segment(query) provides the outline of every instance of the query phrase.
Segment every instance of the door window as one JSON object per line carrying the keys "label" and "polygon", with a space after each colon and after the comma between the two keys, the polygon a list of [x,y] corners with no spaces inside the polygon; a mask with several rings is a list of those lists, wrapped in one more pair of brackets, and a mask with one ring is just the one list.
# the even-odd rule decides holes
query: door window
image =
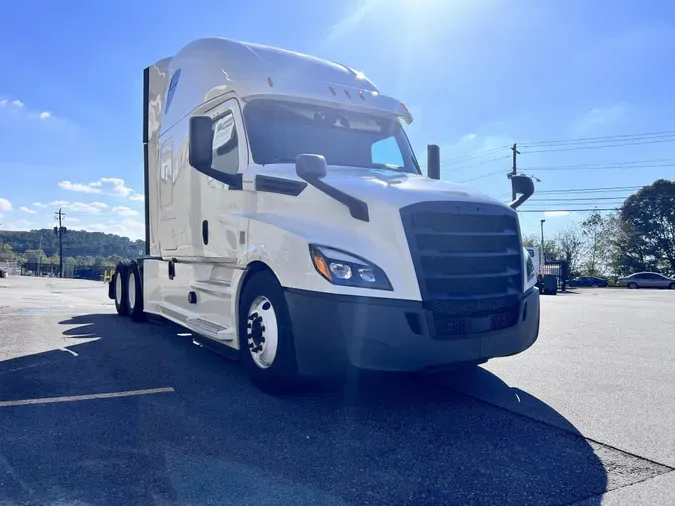
{"label": "door window", "polygon": [[213,155],[212,168],[228,174],[234,174],[238,172],[239,165],[238,140],[238,134],[235,123],[235,118],[230,110],[225,115],[216,120],[213,127],[214,132],[213,143]]}

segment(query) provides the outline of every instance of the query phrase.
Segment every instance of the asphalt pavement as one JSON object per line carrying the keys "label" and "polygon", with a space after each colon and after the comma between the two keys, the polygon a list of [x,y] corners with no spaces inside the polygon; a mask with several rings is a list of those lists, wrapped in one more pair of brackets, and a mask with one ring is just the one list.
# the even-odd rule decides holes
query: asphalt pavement
{"label": "asphalt pavement", "polygon": [[285,397],[272,397],[253,388],[239,365],[194,344],[188,332],[170,324],[138,323],[117,316],[101,282],[11,277],[0,281],[0,504],[330,504],[669,504],[675,491],[674,368],[675,292],[585,290],[543,298],[541,335],[537,343],[521,355],[493,361],[474,371],[429,377],[409,375],[350,375],[345,381]]}

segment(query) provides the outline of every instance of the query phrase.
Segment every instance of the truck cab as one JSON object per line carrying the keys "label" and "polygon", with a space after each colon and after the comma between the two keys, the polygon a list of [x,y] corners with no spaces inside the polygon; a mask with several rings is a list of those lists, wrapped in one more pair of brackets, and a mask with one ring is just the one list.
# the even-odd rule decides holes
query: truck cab
{"label": "truck cab", "polygon": [[[438,180],[438,151],[431,148],[428,164],[433,177],[424,176],[403,128],[414,120],[404,103],[381,93],[363,74],[343,65],[271,47],[213,38],[198,40],[144,71],[144,137],[146,196],[146,255],[127,265],[119,265],[109,288],[120,314],[142,319],[147,314],[164,317],[229,350],[241,359],[255,384],[272,391],[294,383],[300,376],[325,376],[351,367],[395,371],[431,370],[519,353],[534,344],[539,330],[539,297],[530,257],[523,247],[516,208],[523,199],[508,205],[468,187]],[[521,192],[526,199],[533,190],[532,182],[511,181],[529,187]]]}

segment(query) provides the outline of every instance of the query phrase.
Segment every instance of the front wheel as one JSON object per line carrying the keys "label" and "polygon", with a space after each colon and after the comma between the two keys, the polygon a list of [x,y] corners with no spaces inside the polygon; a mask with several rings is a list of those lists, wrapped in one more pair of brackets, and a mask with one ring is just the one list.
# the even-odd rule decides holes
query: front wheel
{"label": "front wheel", "polygon": [[121,316],[128,316],[129,314],[128,294],[127,285],[127,275],[128,267],[121,263],[117,265],[114,275],[115,297],[115,305],[117,313]]}
{"label": "front wheel", "polygon": [[275,276],[266,270],[253,275],[244,288],[239,305],[239,333],[240,357],[252,382],[262,390],[269,393],[278,394],[294,390],[298,385],[298,376],[293,337],[289,312],[281,286]]}
{"label": "front wheel", "polygon": [[145,314],[143,308],[142,282],[137,263],[133,262],[127,267],[127,277],[126,281],[127,287],[128,312],[131,317],[132,321],[139,322],[145,320]]}
{"label": "front wheel", "polygon": [[637,289],[638,287],[637,283],[633,282],[632,282],[627,285],[627,287],[630,289]]}

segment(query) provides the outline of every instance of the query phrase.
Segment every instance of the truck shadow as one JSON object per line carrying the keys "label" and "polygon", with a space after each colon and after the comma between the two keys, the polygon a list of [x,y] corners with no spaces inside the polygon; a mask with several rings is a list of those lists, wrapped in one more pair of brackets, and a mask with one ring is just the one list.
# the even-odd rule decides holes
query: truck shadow
{"label": "truck shadow", "polygon": [[[600,503],[596,496],[607,490],[607,471],[587,440],[580,436],[566,419],[536,398],[510,388],[485,369],[439,379],[412,375],[381,375],[349,376],[344,383],[287,397],[271,397],[252,387],[239,364],[192,345],[190,338],[176,336],[186,331],[170,325],[137,324],[108,313],[72,317],[61,322],[77,356],[57,350],[0,363],[0,399],[7,400],[172,387],[174,393],[2,408],[3,430],[0,436],[0,502],[48,504],[57,500],[101,504],[514,504],[563,504],[590,498],[586,504]],[[507,407],[516,395],[529,411],[555,424],[543,423],[459,393],[463,381],[475,385]],[[99,339],[77,345],[80,337]]]}

